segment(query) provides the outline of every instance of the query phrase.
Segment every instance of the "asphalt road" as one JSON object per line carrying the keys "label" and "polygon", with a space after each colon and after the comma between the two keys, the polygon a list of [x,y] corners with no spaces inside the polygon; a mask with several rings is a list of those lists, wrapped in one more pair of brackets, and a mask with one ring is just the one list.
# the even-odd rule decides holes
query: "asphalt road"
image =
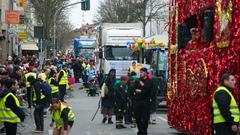
{"label": "asphalt road", "polygon": [[[92,117],[94,114],[96,110],[98,105],[99,97],[88,97],[85,91],[84,90],[80,90],[78,89],[79,85],[78,83],[75,87],[74,91],[72,93],[73,97],[66,100],[68,104],[70,104],[72,107],[75,114],[75,122],[70,134],[73,135],[137,135],[137,129],[135,128],[130,128],[128,125],[128,128],[124,129],[116,129],[114,123],[113,125],[103,124],[101,123],[102,117],[102,116],[99,112],[94,120],[95,121],[91,121]],[[157,114],[157,124],[155,125],[150,125],[148,130],[149,134],[150,135],[175,135],[179,133],[173,129],[169,128],[167,121],[166,113],[160,113],[162,114]],[[19,125],[19,131],[23,135],[35,135],[31,131],[35,128],[34,123],[33,116],[31,115],[29,116],[28,116],[23,124]],[[48,114],[44,121],[45,125],[45,132],[39,135],[52,135],[52,130],[49,126],[51,120],[51,116],[52,115]],[[115,117],[113,117],[114,122],[115,121]]]}

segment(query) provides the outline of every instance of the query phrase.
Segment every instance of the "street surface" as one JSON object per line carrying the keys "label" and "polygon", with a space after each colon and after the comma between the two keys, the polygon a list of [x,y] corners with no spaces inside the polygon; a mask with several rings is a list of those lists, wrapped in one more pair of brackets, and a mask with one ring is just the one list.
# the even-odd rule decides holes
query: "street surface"
{"label": "street surface", "polygon": [[[83,90],[79,90],[80,85],[78,83],[75,87],[74,92],[72,92],[73,97],[69,99],[66,100],[72,107],[75,114],[75,122],[70,134],[73,135],[137,135],[137,129],[135,128],[131,129],[129,125],[128,128],[124,129],[117,130],[115,127],[115,124],[111,125],[105,124],[101,124],[102,116],[99,111],[94,121],[91,121],[92,117],[96,110],[98,105],[99,97],[88,97],[85,91]],[[154,125],[150,125],[148,131],[149,131],[149,135],[177,135],[178,133],[173,129],[169,128],[167,121],[166,113],[162,114],[157,114],[158,119],[157,120],[158,124]],[[28,116],[23,124],[19,126],[19,130],[21,131],[22,135],[33,135],[35,134],[31,132],[35,127],[35,126],[33,118],[34,117]],[[52,135],[52,130],[49,126],[49,125],[51,121],[51,116],[52,115],[48,114],[47,118],[44,119],[45,126],[45,130],[44,133],[38,135]],[[113,117],[113,121],[115,121],[115,117]]]}

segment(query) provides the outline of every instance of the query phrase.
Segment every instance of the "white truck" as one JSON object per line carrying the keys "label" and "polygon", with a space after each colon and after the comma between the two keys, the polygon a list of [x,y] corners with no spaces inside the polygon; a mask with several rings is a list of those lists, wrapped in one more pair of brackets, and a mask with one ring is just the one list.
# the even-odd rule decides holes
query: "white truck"
{"label": "white truck", "polygon": [[109,70],[112,69],[116,69],[116,77],[118,78],[121,76],[127,75],[129,67],[131,66],[133,61],[137,61],[137,56],[127,47],[127,43],[134,40],[133,39],[133,38],[137,39],[142,37],[143,35],[143,28],[141,23],[103,23],[103,24],[99,26],[99,35],[98,35],[100,47],[100,58],[99,67],[100,72],[104,74],[104,75],[108,74]]}

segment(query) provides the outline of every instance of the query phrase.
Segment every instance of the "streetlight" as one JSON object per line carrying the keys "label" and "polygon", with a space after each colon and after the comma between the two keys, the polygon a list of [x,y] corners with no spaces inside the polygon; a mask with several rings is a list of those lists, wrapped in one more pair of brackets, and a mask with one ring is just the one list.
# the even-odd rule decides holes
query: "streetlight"
{"label": "streetlight", "polygon": [[55,59],[56,53],[56,22],[57,16],[60,12],[61,11],[66,8],[71,6],[79,4],[83,2],[86,2],[82,0],[82,1],[70,4],[57,9],[54,15],[53,25],[54,23],[53,30],[53,42],[54,40],[53,45],[53,53]]}

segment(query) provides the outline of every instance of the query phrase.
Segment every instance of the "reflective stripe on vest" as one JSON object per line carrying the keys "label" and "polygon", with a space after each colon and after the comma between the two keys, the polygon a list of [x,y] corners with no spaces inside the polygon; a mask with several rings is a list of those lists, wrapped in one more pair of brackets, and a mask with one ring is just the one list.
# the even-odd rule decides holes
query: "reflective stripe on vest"
{"label": "reflective stripe on vest", "polygon": [[47,80],[47,77],[45,73],[41,73],[38,75],[38,79],[39,78],[44,81],[47,81],[46,78]]}
{"label": "reflective stripe on vest", "polygon": [[[219,87],[214,93],[214,96],[218,91],[222,90],[228,93],[231,98],[230,107],[231,116],[234,118],[234,122],[239,122],[240,116],[239,116],[240,114],[238,106],[236,101],[234,97],[230,91],[225,87],[221,87],[223,86]],[[214,124],[226,122],[226,121],[222,115],[219,108],[217,103],[214,98],[213,96],[213,101],[212,105],[214,118],[213,117],[213,122]]]}
{"label": "reflective stripe on vest", "polygon": [[[35,89],[33,87],[33,101],[36,101],[37,99]],[[44,99],[45,97],[46,96],[42,94],[42,93],[41,91],[41,95],[40,99]]]}
{"label": "reflective stripe on vest", "polygon": [[30,82],[27,81],[28,77],[31,76],[32,76],[36,79],[37,76],[36,73],[30,72],[28,73],[26,73],[25,76],[25,83],[27,88],[30,87]]}
{"label": "reflective stripe on vest", "polygon": [[11,95],[14,99],[17,106],[19,107],[20,105],[18,98],[13,94],[10,91],[5,97],[0,100],[0,120],[1,122],[5,122],[16,123],[21,122],[20,118],[9,108],[8,109],[5,105],[5,103],[8,97],[9,96]]}
{"label": "reflective stripe on vest", "polygon": [[60,111],[58,110],[59,111],[54,111],[53,113],[53,117],[54,123],[55,121],[54,128],[55,128],[59,129],[64,126],[63,123],[63,118],[62,120],[61,115],[62,111],[66,108],[69,108],[68,117],[68,121],[74,121],[74,117],[75,117],[71,107],[67,105],[66,105],[63,103],[61,103],[60,107]]}
{"label": "reflective stripe on vest", "polygon": [[67,71],[61,70],[62,73],[63,71],[63,76],[62,76],[60,81],[59,84],[60,85],[67,85],[68,83],[68,77],[66,76],[68,76],[66,72]]}
{"label": "reflective stripe on vest", "polygon": [[58,90],[58,86],[56,86],[52,84],[51,83],[52,79],[53,81],[54,79],[52,76],[48,81],[48,83],[51,88],[51,93],[54,94],[52,93],[56,93],[60,90]]}

